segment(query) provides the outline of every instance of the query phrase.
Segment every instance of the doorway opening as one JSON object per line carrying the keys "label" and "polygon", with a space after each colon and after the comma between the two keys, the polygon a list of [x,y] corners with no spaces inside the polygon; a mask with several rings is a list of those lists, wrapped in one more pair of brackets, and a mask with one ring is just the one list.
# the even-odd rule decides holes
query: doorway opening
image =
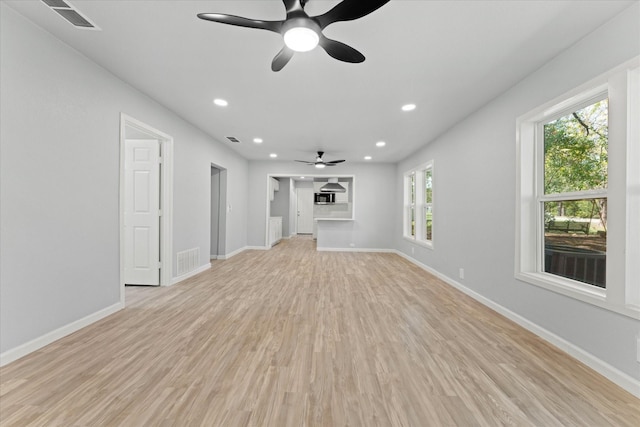
{"label": "doorway opening", "polygon": [[[286,239],[296,235],[310,235],[315,240],[317,236],[317,220],[322,219],[334,219],[353,220],[354,216],[353,192],[355,176],[339,174],[331,175],[320,175],[314,174],[305,176],[286,174],[267,174],[266,190],[265,229],[265,248],[270,248],[281,238]],[[337,192],[331,202],[324,202],[316,199],[315,194],[324,191],[322,187],[333,180],[341,185],[345,190]],[[322,194],[331,193],[330,190]]]}
{"label": "doorway opening", "polygon": [[226,249],[226,216],[227,210],[226,199],[227,177],[227,170],[216,165],[212,164],[211,169],[211,224],[210,229],[211,233],[210,246],[210,260],[225,259]]}
{"label": "doorway opening", "polygon": [[[158,286],[168,286],[172,284],[172,250],[173,150],[173,138],[166,134],[121,112],[120,129],[120,296],[121,303],[125,304],[125,285],[128,280],[128,267],[143,260],[150,267],[154,266],[157,258],[158,278]],[[146,218],[150,221],[144,225],[152,225],[154,229],[157,223],[157,234],[146,232],[144,226],[132,233],[130,229],[132,202],[131,191],[145,187],[157,190],[157,209],[155,201],[149,201],[154,207],[146,210],[158,216],[154,220]],[[157,168],[151,166],[140,171],[141,180],[132,182],[130,169],[136,161],[147,159],[158,159],[146,161],[150,165],[157,161]],[[132,146],[131,140],[146,141],[138,152],[138,157]],[[132,240],[136,242],[151,242],[146,251],[140,252],[141,245],[132,244]],[[158,189],[154,183],[156,173]],[[158,146],[156,155],[154,146]]]}

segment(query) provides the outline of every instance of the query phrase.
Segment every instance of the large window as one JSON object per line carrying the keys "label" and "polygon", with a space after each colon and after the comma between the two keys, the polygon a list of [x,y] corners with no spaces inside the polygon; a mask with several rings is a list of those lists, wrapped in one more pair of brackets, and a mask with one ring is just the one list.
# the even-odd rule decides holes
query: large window
{"label": "large window", "polygon": [[405,173],[404,178],[404,218],[403,225],[404,229],[403,233],[405,238],[428,247],[432,247],[433,239],[433,160]]}
{"label": "large window", "polygon": [[544,272],[568,278],[597,287],[606,288],[607,177],[608,171],[608,100],[603,92],[595,102],[587,101],[587,106],[544,122],[536,136],[538,149],[543,151],[544,159],[539,165],[543,180],[542,191],[537,199],[543,213],[544,227],[542,249],[545,255],[541,257]]}
{"label": "large window", "polygon": [[639,101],[640,74],[637,59],[520,117],[517,124],[518,146],[518,163],[516,251],[516,277],[527,282],[634,317],[640,316],[640,238],[638,234],[640,218],[640,176],[639,121],[640,112]]}

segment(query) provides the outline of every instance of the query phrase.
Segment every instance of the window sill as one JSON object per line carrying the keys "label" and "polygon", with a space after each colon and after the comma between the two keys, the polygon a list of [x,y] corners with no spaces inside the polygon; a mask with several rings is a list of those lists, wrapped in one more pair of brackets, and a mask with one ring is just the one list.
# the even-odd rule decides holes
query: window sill
{"label": "window sill", "polygon": [[433,242],[423,241],[412,238],[411,237],[403,236],[404,239],[416,245],[431,249],[433,250]]}
{"label": "window sill", "polygon": [[549,274],[545,273],[519,272],[514,276],[519,280],[551,291],[560,294],[600,307],[604,309],[636,319],[640,319],[640,307],[629,305],[623,305],[613,304],[607,300],[605,289],[583,285],[578,282]]}

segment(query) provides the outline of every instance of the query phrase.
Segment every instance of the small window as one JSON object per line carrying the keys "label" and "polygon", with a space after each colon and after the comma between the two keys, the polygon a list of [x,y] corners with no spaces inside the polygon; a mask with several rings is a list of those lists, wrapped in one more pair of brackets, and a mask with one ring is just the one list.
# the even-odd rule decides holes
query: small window
{"label": "small window", "polygon": [[423,206],[424,218],[424,222],[423,229],[424,233],[423,238],[427,241],[432,241],[432,228],[433,224],[432,217],[433,212],[432,209],[432,200],[433,196],[432,183],[433,173],[432,168],[424,169],[424,182],[425,194]]}
{"label": "small window", "polygon": [[412,241],[431,247],[433,240],[433,162],[429,162],[405,173],[405,190],[404,237]]}

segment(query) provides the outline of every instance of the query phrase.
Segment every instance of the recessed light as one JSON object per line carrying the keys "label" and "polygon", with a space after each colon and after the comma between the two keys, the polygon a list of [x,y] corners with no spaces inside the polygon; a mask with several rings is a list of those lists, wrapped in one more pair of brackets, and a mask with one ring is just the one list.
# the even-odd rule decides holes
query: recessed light
{"label": "recessed light", "polygon": [[254,137],[253,142],[257,144],[263,143],[263,139],[261,138],[255,138]]}
{"label": "recessed light", "polygon": [[415,110],[416,106],[415,104],[407,104],[402,106],[402,110],[406,112],[409,111]]}
{"label": "recessed light", "polygon": [[273,153],[271,153],[270,156],[272,158],[277,158],[277,154]]}
{"label": "recessed light", "polygon": [[364,160],[372,160],[372,157],[370,156],[366,156],[365,155]]}
{"label": "recessed light", "polygon": [[303,176],[301,176],[300,179],[305,179],[305,177]]}
{"label": "recessed light", "polygon": [[376,146],[379,147],[384,147],[386,144],[386,142],[382,141],[380,141],[376,143]]}
{"label": "recessed light", "polygon": [[226,100],[218,98],[217,98],[213,100],[214,104],[218,106],[222,106],[223,107],[228,106],[228,102]]}

